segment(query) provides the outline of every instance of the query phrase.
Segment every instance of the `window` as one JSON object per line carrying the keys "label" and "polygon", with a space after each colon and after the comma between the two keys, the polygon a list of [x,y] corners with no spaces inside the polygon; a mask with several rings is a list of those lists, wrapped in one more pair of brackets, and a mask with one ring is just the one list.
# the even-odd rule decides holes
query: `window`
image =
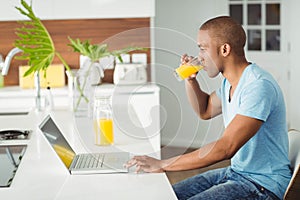
{"label": "window", "polygon": [[229,10],[230,16],[237,20],[244,28],[246,32],[247,36],[247,51],[280,51],[281,49],[281,4],[280,0],[229,0]]}

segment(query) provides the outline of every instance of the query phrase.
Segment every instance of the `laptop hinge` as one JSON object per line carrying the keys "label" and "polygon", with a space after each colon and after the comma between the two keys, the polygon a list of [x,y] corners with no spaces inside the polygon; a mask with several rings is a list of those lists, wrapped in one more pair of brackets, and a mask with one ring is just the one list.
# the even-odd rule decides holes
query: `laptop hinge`
{"label": "laptop hinge", "polygon": [[80,156],[74,156],[74,157],[70,166],[69,169],[70,170],[75,168],[77,161],[79,157]]}

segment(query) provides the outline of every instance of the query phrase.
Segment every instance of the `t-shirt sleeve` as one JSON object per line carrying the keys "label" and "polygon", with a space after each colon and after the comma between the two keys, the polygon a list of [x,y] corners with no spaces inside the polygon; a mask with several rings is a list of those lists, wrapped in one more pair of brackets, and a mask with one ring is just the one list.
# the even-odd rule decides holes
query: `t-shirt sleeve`
{"label": "t-shirt sleeve", "polygon": [[224,97],[224,92],[226,84],[226,79],[224,79],[221,84],[221,86],[217,89],[216,90],[216,94],[219,99],[222,99],[223,95]]}
{"label": "t-shirt sleeve", "polygon": [[271,82],[270,82],[266,80],[258,80],[248,85],[243,91],[240,100],[240,105],[238,109],[237,114],[238,114],[258,119],[264,121],[266,121],[274,106],[277,99],[277,94],[275,89]]}

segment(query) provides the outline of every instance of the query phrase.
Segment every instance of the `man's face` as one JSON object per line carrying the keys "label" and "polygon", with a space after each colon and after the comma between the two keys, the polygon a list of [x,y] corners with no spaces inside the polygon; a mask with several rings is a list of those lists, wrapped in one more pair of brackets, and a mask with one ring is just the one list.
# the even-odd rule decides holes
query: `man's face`
{"label": "man's face", "polygon": [[207,71],[208,76],[212,78],[217,76],[219,74],[221,65],[221,61],[219,57],[218,51],[219,49],[216,44],[209,35],[209,32],[206,30],[199,30],[197,38],[197,42],[200,50],[199,51],[199,58],[202,62],[205,71]]}

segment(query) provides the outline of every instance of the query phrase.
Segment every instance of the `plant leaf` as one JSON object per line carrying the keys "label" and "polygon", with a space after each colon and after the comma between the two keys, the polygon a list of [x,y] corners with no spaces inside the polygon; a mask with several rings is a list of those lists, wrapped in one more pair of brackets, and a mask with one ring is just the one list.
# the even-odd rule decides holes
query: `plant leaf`
{"label": "plant leaf", "polygon": [[37,71],[41,70],[45,71],[52,62],[54,58],[55,54],[55,48],[51,37],[47,30],[42,23],[39,18],[35,16],[31,6],[30,6],[23,0],[21,0],[21,4],[23,8],[19,7],[15,7],[21,14],[26,16],[32,21],[20,21],[19,23],[24,27],[16,29],[16,34],[19,38],[15,42],[15,46],[23,51],[23,56],[19,56],[17,59],[28,60],[28,63],[31,67],[25,72],[24,76],[26,76]]}
{"label": "plant leaf", "polygon": [[88,40],[83,41],[83,42],[78,39],[75,40],[70,37],[68,37],[71,43],[67,45],[72,47],[74,52],[78,52],[81,54],[90,58],[92,62],[98,62],[100,58],[112,55],[116,57],[122,62],[121,54],[124,54],[132,51],[139,50],[145,51],[148,48],[136,47],[133,46],[118,50],[113,51],[109,51],[108,49],[108,45],[106,44],[90,44],[90,41]]}

